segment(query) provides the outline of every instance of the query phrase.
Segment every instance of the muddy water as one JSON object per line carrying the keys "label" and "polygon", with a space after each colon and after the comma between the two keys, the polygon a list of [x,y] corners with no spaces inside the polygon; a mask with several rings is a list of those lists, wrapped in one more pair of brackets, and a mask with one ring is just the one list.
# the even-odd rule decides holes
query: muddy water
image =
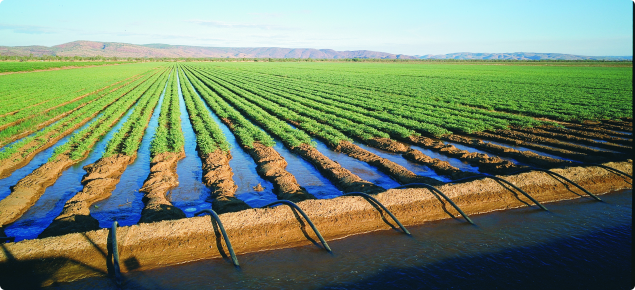
{"label": "muddy water", "polygon": [[128,165],[115,189],[110,197],[95,204],[91,209],[91,215],[99,221],[100,227],[104,228],[112,226],[113,221],[117,221],[120,226],[127,226],[136,224],[139,220],[141,216],[141,212],[144,206],[142,199],[145,194],[138,192],[145,180],[150,173],[150,144],[158,125],[158,120],[162,103],[167,86],[167,83],[154,110],[147,128],[146,129],[135,160],[133,163]]}
{"label": "muddy water", "polygon": [[63,144],[75,133],[87,127],[98,118],[103,114],[99,114],[98,116],[81,127],[77,129],[70,134],[60,140],[54,145],[47,149],[35,155],[35,157],[25,166],[15,171],[9,176],[3,179],[0,179],[0,200],[4,199],[7,196],[11,193],[10,187],[15,185],[18,181],[25,177],[47,161],[52,155],[55,149],[59,146]]}
{"label": "muddy water", "polygon": [[325,199],[337,197],[342,195],[342,192],[317,170],[312,164],[301,157],[291,152],[284,146],[280,140],[276,140],[276,144],[274,148],[286,161],[288,164],[286,170],[294,175],[299,185],[305,188],[310,193],[319,199]]}
{"label": "muddy water", "polygon": [[[490,152],[475,148],[467,146],[462,144],[444,140],[442,140],[443,143],[448,145],[452,145],[461,150],[463,150],[467,151],[471,153],[479,153],[486,154],[491,157],[498,157],[504,160],[506,160],[515,163],[515,164],[524,165],[524,163],[518,161],[512,158],[511,158],[504,156],[500,156],[495,153]],[[506,144],[494,142],[486,141],[494,144],[504,146],[520,150],[518,147]]]}
{"label": "muddy water", "polygon": [[[193,289],[212,288],[235,289],[487,289],[631,289],[632,190],[603,195],[603,203],[580,199],[549,204],[550,212],[538,211],[530,207],[471,216],[478,226],[472,226],[453,220],[445,220],[408,227],[412,238],[393,230],[365,234],[328,242],[334,253],[329,255],[317,245],[239,255],[240,269],[233,268],[229,260],[219,259],[195,262],[172,267],[125,274],[124,289]],[[59,285],[56,289],[109,289],[114,285],[109,278],[90,278],[72,283]]]}
{"label": "muddy water", "polygon": [[40,199],[18,220],[4,229],[7,236],[15,236],[17,241],[36,238],[52,221],[56,217],[61,213],[65,203],[84,187],[80,182],[86,171],[82,168],[86,165],[96,162],[102,155],[109,141],[115,133],[120,129],[134,109],[134,105],[124,116],[94,147],[87,158],[66,170],[52,186],[48,187]]}
{"label": "muddy water", "polygon": [[451,165],[463,171],[468,172],[480,173],[480,172],[478,167],[472,166],[468,163],[461,160],[457,158],[453,158],[425,148],[413,145],[410,145],[411,148],[420,151],[429,157],[439,159],[439,160],[448,162]]}
{"label": "muddy water", "polygon": [[321,153],[332,160],[337,162],[342,166],[361,178],[384,188],[387,189],[399,186],[400,184],[392,179],[387,175],[383,173],[376,168],[366,163],[353,158],[343,153],[339,153],[332,150],[325,144],[317,139],[312,140],[317,143],[316,149]]}
{"label": "muddy water", "polygon": [[390,152],[375,148],[359,143],[354,143],[363,149],[364,149],[381,157],[389,160],[399,165],[400,165],[418,175],[433,178],[445,182],[451,181],[451,179],[446,176],[443,176],[438,174],[427,166],[416,163],[406,159],[401,156],[401,154],[395,153]]}
{"label": "muddy water", "polygon": [[[216,116],[203,99],[205,106],[213,120],[217,123],[231,147],[230,151],[232,158],[229,163],[233,173],[233,181],[237,186],[236,197],[243,201],[252,207],[260,207],[277,200],[276,195],[272,193],[273,188],[273,184],[259,176],[256,169],[257,165],[248,153],[244,151],[229,128]],[[259,183],[265,190],[259,192],[254,190],[254,186],[257,186]],[[195,91],[195,92],[200,99],[202,97]]]}

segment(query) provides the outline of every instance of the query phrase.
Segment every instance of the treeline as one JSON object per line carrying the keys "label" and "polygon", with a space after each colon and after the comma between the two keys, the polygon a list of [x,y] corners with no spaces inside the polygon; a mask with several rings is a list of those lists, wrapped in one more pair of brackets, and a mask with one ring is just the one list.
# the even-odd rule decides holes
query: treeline
{"label": "treeline", "polygon": [[0,55],[0,61],[17,61],[21,62],[36,61],[58,61],[71,62],[75,61],[79,62],[86,61],[118,61],[141,62],[376,62],[399,63],[417,63],[440,62],[446,63],[483,62],[494,62],[498,63],[515,62],[543,62],[582,63],[589,62],[596,63],[600,62],[623,63],[632,63],[632,60],[553,60],[549,59],[539,60],[505,60],[493,59],[489,60],[475,59],[388,59],[366,58],[318,59],[320,58],[234,58],[226,57],[222,58],[216,57],[194,58],[190,57],[186,58],[182,57],[177,58],[163,57],[156,57],[152,58],[146,57],[116,57],[92,56],[88,57],[76,56],[33,56],[32,54],[28,56],[16,56]]}

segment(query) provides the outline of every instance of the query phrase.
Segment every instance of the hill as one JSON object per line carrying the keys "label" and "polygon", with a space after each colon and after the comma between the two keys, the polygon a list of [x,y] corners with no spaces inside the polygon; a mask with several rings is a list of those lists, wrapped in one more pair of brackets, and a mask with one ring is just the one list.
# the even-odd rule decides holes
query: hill
{"label": "hill", "polygon": [[157,44],[138,45],[132,44],[109,42],[77,41],[50,47],[40,46],[22,46],[16,47],[0,46],[0,55],[23,56],[31,55],[38,56],[50,55],[55,56],[80,56],[89,57],[94,56],[115,57],[187,57],[198,58],[205,57],[228,58],[321,58],[331,59],[352,58],[408,59],[416,59],[410,56],[365,50],[349,51],[337,51],[330,49],[260,47],[204,47],[177,45]]}
{"label": "hill", "polygon": [[452,59],[467,60],[471,59],[480,60],[632,60],[632,56],[586,56],[556,53],[535,53],[525,52],[503,53],[475,53],[465,52],[436,55],[417,55],[413,56],[365,50],[347,51],[338,51],[331,49],[261,47],[206,47],[179,45],[153,44],[141,45],[111,42],[79,41],[67,43],[50,47],[42,46],[0,46],[0,55],[9,56],[65,56],[70,57],[74,56],[91,57],[97,56],[110,57],[124,57],[173,58],[182,57],[201,58],[205,57],[222,58],[307,58],[330,59],[359,58],[388,59]]}
{"label": "hill", "polygon": [[525,52],[503,53],[479,53],[461,52],[459,53],[454,53],[439,55],[416,55],[414,56],[420,59],[458,59],[465,60],[469,59],[482,60],[632,60],[632,56],[585,56],[568,54],[554,53],[537,53]]}

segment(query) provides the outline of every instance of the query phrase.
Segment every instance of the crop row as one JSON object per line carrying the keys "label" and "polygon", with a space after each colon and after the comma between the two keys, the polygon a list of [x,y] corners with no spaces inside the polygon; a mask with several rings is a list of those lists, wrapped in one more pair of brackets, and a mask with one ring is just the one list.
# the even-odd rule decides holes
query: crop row
{"label": "crop row", "polygon": [[140,99],[125,123],[113,136],[110,140],[102,157],[108,157],[118,154],[122,154],[128,156],[134,156],[138,149],[146,129],[148,123],[159,100],[166,83],[170,72],[166,70],[160,75],[158,80],[146,91]]}
{"label": "crop row", "polygon": [[183,151],[184,143],[184,136],[181,127],[177,78],[176,77],[176,71],[173,69],[166,88],[158,122],[158,126],[150,146],[151,155],[154,157],[162,153],[171,152],[175,153]]}
{"label": "crop row", "polygon": [[411,126],[416,126],[414,130],[431,135],[447,134],[449,131],[466,132],[482,131],[487,129],[504,128],[511,124],[525,126],[540,123],[530,118],[517,117],[506,114],[487,112],[473,112],[480,110],[467,107],[457,107],[449,108],[442,106],[418,103],[413,99],[394,96],[378,96],[374,94],[364,94],[352,89],[331,90],[312,83],[295,81],[282,78],[273,78],[260,74],[241,75],[223,70],[223,74],[230,74],[236,77],[249,78],[254,80],[258,85],[286,91],[309,99],[356,112],[392,123]]}
{"label": "crop row", "polygon": [[7,146],[0,152],[0,160],[5,160],[10,158],[12,162],[19,163],[28,156],[37,151],[50,146],[50,142],[58,140],[76,128],[86,123],[95,117],[102,111],[110,106],[129,92],[147,81],[150,75],[131,82],[115,90],[105,94],[104,96],[73,112],[59,121],[33,134]]}
{"label": "crop row", "polygon": [[[240,67],[246,70],[323,84],[330,84],[340,88],[346,88],[360,90],[373,94],[404,96],[414,100],[428,102],[434,101],[454,106],[461,105],[526,115],[559,119],[593,119],[625,117],[632,114],[632,105],[626,101],[632,94],[632,76],[628,72],[630,68],[568,68],[552,67],[530,68],[519,66],[478,66],[426,65],[422,66],[367,64],[353,66],[346,64],[290,64],[275,66],[260,64],[245,64]],[[235,68],[236,65],[218,64],[216,65]]]}
{"label": "crop row", "polygon": [[114,124],[124,115],[155,82],[159,79],[160,75],[156,74],[141,85],[135,88],[115,103],[107,108],[100,117],[99,117],[87,127],[76,133],[65,143],[57,147],[54,152],[49,161],[53,161],[59,158],[63,155],[75,161],[78,161],[84,158],[98,140],[109,131]]}
{"label": "crop row", "polygon": [[[217,84],[211,80],[194,72],[191,78],[196,78],[212,89],[225,100],[231,104],[237,109],[243,113],[251,117],[251,119],[276,136],[281,139],[284,144],[291,148],[299,146],[302,144],[312,144],[311,137],[302,131],[294,128],[285,122],[264,111],[261,107],[263,104],[256,105],[248,102],[234,93],[234,89],[230,90]],[[241,92],[248,93],[243,91]]]}
{"label": "crop row", "polygon": [[209,112],[201,100],[192,89],[187,80],[179,69],[178,74],[180,87],[193,128],[196,134],[198,147],[200,155],[212,153],[219,149],[226,152],[229,151],[230,147],[223,133],[218,125],[211,117]]}
{"label": "crop row", "polygon": [[233,131],[241,145],[250,148],[254,148],[254,142],[258,142],[268,147],[274,146],[275,142],[272,137],[245,118],[242,114],[232,107],[215,93],[215,92],[211,90],[189,72],[185,71],[185,74],[191,84],[204,100],[213,112],[221,119],[227,119],[231,121]]}

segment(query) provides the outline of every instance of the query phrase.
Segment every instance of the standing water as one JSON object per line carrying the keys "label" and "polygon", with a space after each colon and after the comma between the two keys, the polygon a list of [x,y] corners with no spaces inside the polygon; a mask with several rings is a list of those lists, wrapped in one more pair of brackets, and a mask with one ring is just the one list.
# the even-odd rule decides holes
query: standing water
{"label": "standing water", "polygon": [[[229,163],[233,173],[233,181],[237,186],[236,197],[243,201],[252,207],[260,207],[277,200],[277,197],[272,193],[273,185],[268,181],[259,176],[256,169],[257,165],[251,156],[246,152],[242,148],[231,131],[217,116],[209,107],[206,101],[202,100],[209,114],[219,127],[223,133],[227,141],[230,145],[230,153],[232,157]],[[253,188],[259,184],[265,189],[262,191],[255,191]],[[196,90],[192,89],[200,99],[202,99]],[[188,84],[192,85],[188,78]]]}
{"label": "standing water", "polygon": [[117,221],[120,226],[129,226],[137,223],[141,216],[141,212],[144,206],[142,199],[144,194],[139,191],[150,172],[150,165],[151,159],[150,148],[150,144],[158,125],[158,119],[167,86],[167,82],[157,104],[155,107],[147,128],[146,129],[135,159],[133,163],[128,165],[115,189],[110,197],[95,204],[91,209],[91,215],[99,221],[100,227],[105,228],[112,226],[113,221]]}
{"label": "standing water", "polygon": [[88,157],[78,164],[72,166],[62,173],[53,185],[48,187],[45,192],[36,203],[15,222],[4,229],[7,236],[15,236],[15,242],[26,239],[35,239],[44,229],[50,225],[54,218],[58,216],[62,211],[65,203],[77,193],[83,189],[81,181],[86,172],[83,167],[97,161],[102,155],[108,143],[112,137],[122,126],[126,121],[136,105],[136,103],[111,130],[99,141],[96,144]]}

